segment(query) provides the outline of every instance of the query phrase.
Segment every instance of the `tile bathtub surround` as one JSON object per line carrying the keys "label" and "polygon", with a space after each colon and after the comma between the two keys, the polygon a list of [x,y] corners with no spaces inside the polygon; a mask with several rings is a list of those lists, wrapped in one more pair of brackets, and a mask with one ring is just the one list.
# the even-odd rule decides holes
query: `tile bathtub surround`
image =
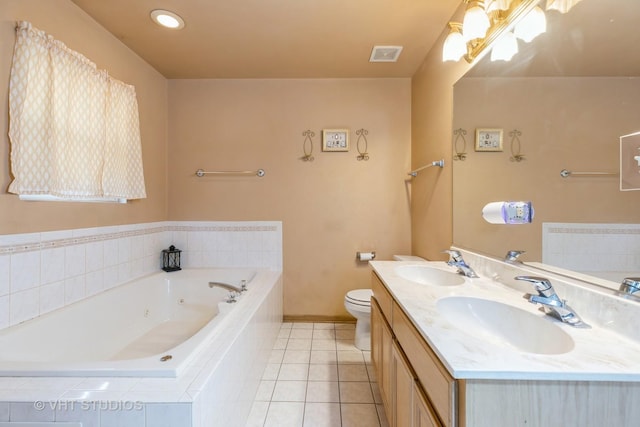
{"label": "tile bathtub surround", "polygon": [[247,427],[307,427],[316,426],[339,427],[384,427],[388,426],[370,358],[370,352],[358,350],[353,344],[355,325],[338,323],[284,323],[261,381]]}
{"label": "tile bathtub surround", "polygon": [[0,329],[14,325],[99,293],[126,282],[158,271],[161,266],[161,250],[172,244],[182,250],[182,266],[187,268],[210,267],[266,267],[282,270],[282,227],[280,222],[258,222],[165,222],[0,236]]}

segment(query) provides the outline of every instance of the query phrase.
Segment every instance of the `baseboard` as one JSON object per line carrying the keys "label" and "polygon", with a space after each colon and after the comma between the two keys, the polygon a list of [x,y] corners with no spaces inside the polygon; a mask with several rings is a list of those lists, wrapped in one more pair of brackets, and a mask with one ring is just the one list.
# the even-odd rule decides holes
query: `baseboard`
{"label": "baseboard", "polygon": [[351,323],[355,324],[356,320],[350,316],[332,316],[310,315],[283,315],[283,322],[304,322],[327,323]]}

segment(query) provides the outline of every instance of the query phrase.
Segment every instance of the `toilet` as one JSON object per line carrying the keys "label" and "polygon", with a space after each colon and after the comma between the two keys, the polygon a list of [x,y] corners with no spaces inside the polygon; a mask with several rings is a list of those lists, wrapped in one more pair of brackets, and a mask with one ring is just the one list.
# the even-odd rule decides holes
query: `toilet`
{"label": "toilet", "polygon": [[350,291],[345,295],[344,304],[347,311],[357,319],[355,334],[355,345],[359,350],[368,351],[371,349],[371,332],[370,328],[371,298],[373,294],[372,289],[356,289]]}
{"label": "toilet", "polygon": [[[364,351],[370,351],[371,347],[371,327],[370,323],[371,305],[371,298],[373,295],[372,289],[355,289],[346,293],[344,300],[344,304],[347,311],[357,320],[355,334],[355,347]],[[424,259],[416,256],[402,255],[394,255],[393,259],[397,261],[425,261]]]}

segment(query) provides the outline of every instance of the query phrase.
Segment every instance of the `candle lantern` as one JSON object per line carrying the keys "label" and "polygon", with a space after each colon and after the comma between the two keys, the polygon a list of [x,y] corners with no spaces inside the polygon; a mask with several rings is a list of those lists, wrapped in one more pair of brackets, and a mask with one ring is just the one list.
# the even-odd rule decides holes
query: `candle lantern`
{"label": "candle lantern", "polygon": [[162,250],[163,264],[162,270],[169,272],[181,270],[180,263],[180,255],[182,251],[178,249],[177,250],[173,244],[167,249]]}

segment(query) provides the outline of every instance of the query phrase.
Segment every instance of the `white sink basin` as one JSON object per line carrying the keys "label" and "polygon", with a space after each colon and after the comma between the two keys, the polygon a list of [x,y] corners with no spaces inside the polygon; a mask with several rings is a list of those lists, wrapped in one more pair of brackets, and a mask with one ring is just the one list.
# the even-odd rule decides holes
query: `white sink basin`
{"label": "white sink basin", "polygon": [[440,298],[436,303],[437,309],[448,321],[468,334],[492,342],[510,346],[524,352],[542,354],[561,354],[571,351],[574,347],[574,341],[569,335],[544,315],[537,315],[507,304],[484,299],[460,296]]}
{"label": "white sink basin", "polygon": [[395,273],[400,277],[404,279],[422,284],[445,286],[455,286],[464,284],[465,280],[463,276],[459,274],[432,267],[420,265],[407,265],[403,266],[395,267]]}

